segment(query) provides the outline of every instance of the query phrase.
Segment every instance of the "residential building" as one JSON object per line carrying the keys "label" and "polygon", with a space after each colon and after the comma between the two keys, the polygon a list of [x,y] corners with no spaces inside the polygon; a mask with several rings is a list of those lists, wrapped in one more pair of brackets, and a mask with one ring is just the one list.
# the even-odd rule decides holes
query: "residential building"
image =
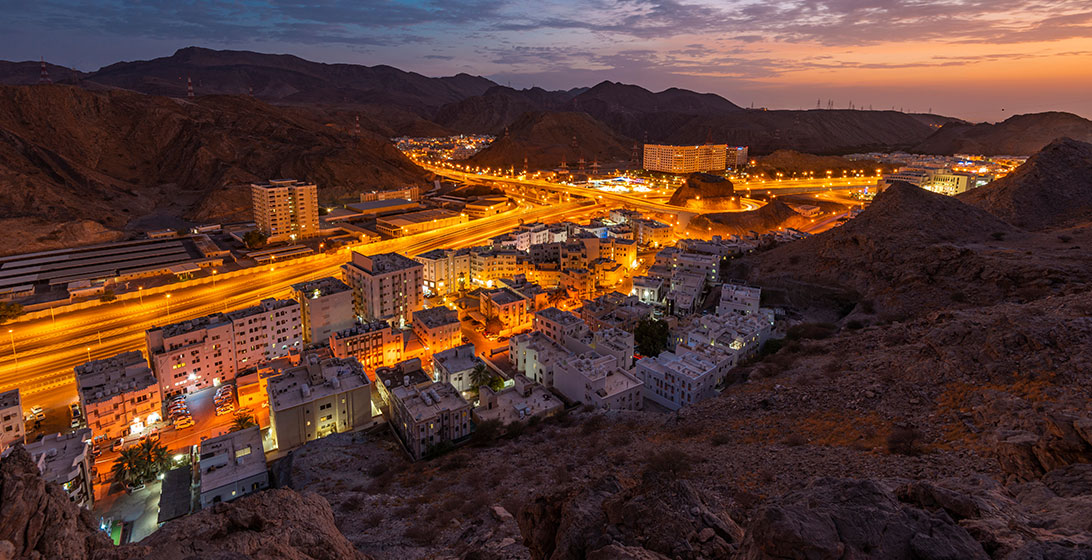
{"label": "residential building", "polygon": [[749,148],[745,146],[736,146],[734,147],[727,147],[727,165],[739,169],[748,166]]}
{"label": "residential building", "polygon": [[549,296],[548,292],[537,283],[529,280],[526,274],[520,274],[510,278],[504,278],[497,281],[496,285],[502,288],[510,289],[528,301],[531,312],[546,308]]}
{"label": "residential building", "polygon": [[470,435],[471,429],[471,406],[454,387],[446,383],[432,383],[422,387],[412,385],[396,387],[391,390],[390,424],[412,458],[416,460],[426,456],[440,445],[454,443]]}
{"label": "residential building", "polygon": [[434,354],[457,346],[461,340],[461,325],[456,311],[443,306],[439,306],[415,312],[413,319],[412,330],[417,336],[424,348],[426,354]]}
{"label": "residential building", "polygon": [[[532,325],[533,302],[509,287],[489,290],[483,290],[479,291],[480,305],[480,312],[486,319],[486,326],[501,336],[507,336],[530,329]],[[493,320],[496,324],[490,324]]]}
{"label": "residential building", "polygon": [[529,251],[532,246],[543,244],[550,242],[552,236],[549,229],[545,224],[539,223],[533,223],[519,226],[510,233],[514,241],[514,248],[520,251],[525,252]]}
{"label": "residential building", "polygon": [[391,366],[403,360],[404,340],[402,332],[383,321],[372,321],[365,323],[359,323],[350,328],[333,334],[329,341],[333,356],[340,359],[351,357],[357,359],[368,372],[372,372],[381,367]]}
{"label": "residential building", "polygon": [[316,352],[302,355],[300,365],[288,368],[267,381],[270,407],[270,431],[276,449],[287,450],[334,433],[345,432],[368,424],[376,413],[372,404],[370,382],[360,363],[353,358],[321,358]]}
{"label": "residential building", "polygon": [[466,223],[468,219],[466,214],[453,212],[445,209],[434,208],[414,212],[383,217],[376,219],[376,229],[381,234],[393,237],[402,237]]}
{"label": "residential building", "polygon": [[590,329],[599,330],[611,327],[631,332],[635,330],[640,321],[653,316],[654,308],[651,304],[642,302],[635,296],[628,296],[618,292],[612,292],[590,300],[585,300],[579,310],[579,316]]}
{"label": "residential building", "polygon": [[560,279],[560,287],[564,289],[570,297],[575,298],[582,299],[590,297],[594,294],[597,283],[595,274],[587,268],[567,268],[562,271]]}
{"label": "residential building", "polygon": [[384,320],[400,328],[411,322],[413,313],[421,309],[423,302],[422,288],[423,282],[422,265],[416,261],[397,253],[387,253],[368,256],[354,251],[351,262],[342,267],[347,282],[353,289],[354,307],[359,318],[364,321]]}
{"label": "residential building", "polygon": [[692,348],[697,348],[708,345],[726,347],[736,352],[742,357],[750,356],[757,352],[773,333],[774,315],[771,309],[762,309],[758,312],[748,315],[730,313],[726,315],[703,315],[691,317],[676,330],[676,345]]}
{"label": "residential building", "polygon": [[0,394],[0,452],[17,443],[23,443],[25,436],[25,421],[21,403],[20,390],[16,388]]}
{"label": "residential building", "polygon": [[422,369],[421,360],[416,358],[402,361],[392,366],[377,369],[375,373],[375,391],[382,405],[388,414],[392,399],[391,390],[400,387],[426,387],[435,381]]}
{"label": "residential building", "polygon": [[238,371],[300,351],[303,343],[300,303],[294,300],[266,299],[256,306],[149,329],[145,334],[149,359],[165,397],[181,393],[190,393],[233,380]]}
{"label": "residential building", "polygon": [[692,146],[645,144],[643,163],[646,170],[678,174],[722,170],[726,168],[727,144],[708,144]]}
{"label": "residential building", "polygon": [[413,201],[420,199],[420,186],[410,186],[399,189],[384,191],[372,191],[360,194],[360,202],[365,202],[382,200],[401,199]]}
{"label": "residential building", "polygon": [[722,285],[720,300],[717,309],[717,315],[737,314],[744,315],[753,314],[759,311],[761,295],[761,288],[727,283]]}
{"label": "residential building", "polygon": [[258,230],[265,235],[270,242],[288,241],[319,235],[317,185],[286,179],[284,180],[272,180],[264,184],[252,184],[251,189],[254,217]]}
{"label": "residential building", "polygon": [[78,395],[87,425],[93,432],[95,441],[112,441],[122,437],[140,435],[148,428],[162,420],[162,395],[159,381],[148,365],[140,351],[130,351],[108,358],[95,360],[74,367]]}
{"label": "residential building", "polygon": [[491,287],[496,280],[513,277],[526,272],[528,259],[524,253],[514,249],[493,249],[485,247],[475,247],[470,250],[470,278],[476,285]]}
{"label": "residential building", "polygon": [[91,450],[92,432],[90,428],[83,428],[71,432],[48,435],[37,441],[24,445],[25,449],[31,456],[45,481],[59,484],[70,499],[78,505],[89,510],[93,507],[94,498],[93,483],[91,472],[93,461],[93,456]]}
{"label": "residential building", "polygon": [[423,266],[422,274],[425,295],[445,295],[457,292],[468,287],[470,283],[471,274],[470,265],[470,251],[466,249],[434,249],[413,258]]}
{"label": "residential building", "polygon": [[200,443],[198,459],[200,504],[203,510],[215,504],[232,500],[270,487],[270,479],[263,447],[261,430],[256,426],[234,431],[205,440]]}
{"label": "residential building", "polygon": [[480,387],[479,406],[473,409],[474,420],[478,423],[495,420],[505,425],[526,420],[533,416],[548,417],[560,412],[564,407],[563,402],[541,385],[532,381],[523,375],[515,375],[514,385],[495,392],[487,386]]}
{"label": "residential building", "polygon": [[552,340],[560,344],[564,344],[567,337],[573,337],[580,338],[583,332],[587,330],[585,323],[577,316],[570,312],[561,310],[554,307],[536,312],[533,321],[533,329],[543,334]]}
{"label": "residential building", "polygon": [[631,295],[637,297],[641,302],[653,305],[663,305],[665,294],[665,283],[663,278],[659,277],[641,276],[637,276],[632,279],[632,286]]}
{"label": "residential building", "polygon": [[694,351],[683,349],[677,353],[663,352],[655,357],[645,357],[638,361],[634,373],[643,383],[645,397],[670,410],[677,410],[681,407],[691,405],[716,395],[716,388],[723,380],[727,372],[734,364],[727,362],[717,362],[709,359]]}
{"label": "residential building", "polygon": [[657,221],[649,219],[639,219],[632,222],[635,229],[635,239],[638,245],[656,247],[669,245],[672,239],[673,229],[670,225]]}
{"label": "residential building", "polygon": [[547,387],[553,387],[555,372],[560,366],[561,362],[568,358],[570,353],[565,347],[538,330],[513,336],[509,341],[509,358],[517,371],[523,374],[528,378]]}
{"label": "residential building", "polygon": [[460,394],[474,389],[470,374],[474,368],[482,363],[475,354],[475,348],[473,344],[465,344],[448,349],[432,355],[434,381],[451,384]]}
{"label": "residential building", "polygon": [[293,298],[300,303],[304,345],[326,344],[332,334],[352,327],[356,321],[353,309],[353,290],[343,282],[333,277],[326,277],[317,280],[293,284]]}
{"label": "residential building", "polygon": [[554,387],[570,400],[592,406],[597,409],[606,410],[640,410],[643,406],[641,381],[628,372],[618,367],[615,357],[602,355],[596,352],[579,353],[561,361],[560,366],[554,373]]}

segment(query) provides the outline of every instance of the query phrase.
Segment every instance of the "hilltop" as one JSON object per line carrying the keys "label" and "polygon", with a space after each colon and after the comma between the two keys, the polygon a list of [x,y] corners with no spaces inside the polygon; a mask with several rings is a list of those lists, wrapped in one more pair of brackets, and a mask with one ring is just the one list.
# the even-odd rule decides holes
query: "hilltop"
{"label": "hilltop", "polygon": [[499,135],[525,113],[531,112],[559,110],[565,102],[577,94],[580,90],[565,92],[547,91],[541,88],[518,90],[501,86],[491,87],[483,95],[468,97],[460,101],[442,106],[435,115],[434,120],[441,125],[465,133],[483,133]]}
{"label": "hilltop", "polygon": [[[325,126],[294,110],[272,106],[246,96],[207,96],[193,100],[180,100],[121,91],[93,92],[69,86],[0,86],[0,220],[19,235],[9,236],[0,253],[64,246],[67,242],[54,230],[71,222],[90,222],[118,232],[143,216],[153,214],[213,220],[239,220],[247,217],[250,205],[227,187],[274,177],[288,177],[317,182],[321,200],[351,197],[359,189],[421,181],[426,174],[403,156],[386,140],[366,132],[356,137],[348,130]],[[225,199],[238,202],[223,206]]]}
{"label": "hilltop", "polygon": [[1092,218],[1092,144],[1068,138],[1061,138],[1052,142],[1007,176],[958,196],[961,201],[983,209],[1019,227],[1029,229],[1043,229],[1071,224]]}
{"label": "hilltop", "polygon": [[507,128],[507,133],[503,134],[469,160],[471,164],[495,167],[515,166],[521,170],[525,157],[531,169],[557,167],[563,160],[572,167],[582,157],[589,166],[596,160],[601,164],[629,159],[632,149],[633,141],[615,133],[601,123],[583,113],[567,112],[531,112],[524,114]]}
{"label": "hilltop", "polygon": [[738,209],[742,205],[734,189],[734,183],[722,176],[699,172],[690,174],[683,185],[677,188],[669,200],[669,204],[707,211]]}
{"label": "hilltop", "polygon": [[753,174],[762,174],[769,178],[777,178],[777,173],[781,173],[783,177],[790,177],[794,174],[814,173],[815,177],[827,177],[826,171],[831,171],[833,176],[840,176],[844,172],[852,173],[858,170],[870,175],[875,173],[877,169],[885,170],[889,167],[870,161],[852,160],[837,156],[823,156],[799,152],[794,150],[778,150],[773,153],[755,158],[756,164],[754,168],[748,171]]}
{"label": "hilltop", "polygon": [[965,123],[953,123],[944,125],[935,133],[914,147],[914,151],[935,154],[947,154],[964,153],[990,155],[1029,155],[1038,152],[1057,138],[1066,137],[1086,142],[1092,142],[1092,122],[1074,114],[1062,112],[1046,112],[1030,114],[1016,115],[996,124],[990,123],[969,124]]}
{"label": "hilltop", "polygon": [[687,227],[699,237],[708,237],[714,235],[726,236],[731,235],[745,236],[753,232],[764,232],[776,230],[780,228],[800,228],[808,224],[810,220],[796,212],[780,198],[775,198],[757,210],[741,212],[730,212],[702,214],[692,219]]}

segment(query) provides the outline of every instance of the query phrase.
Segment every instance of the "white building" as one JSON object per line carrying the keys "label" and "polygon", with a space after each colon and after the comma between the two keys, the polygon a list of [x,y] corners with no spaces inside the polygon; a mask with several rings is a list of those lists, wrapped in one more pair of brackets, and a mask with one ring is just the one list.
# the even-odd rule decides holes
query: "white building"
{"label": "white building", "polygon": [[254,218],[258,228],[270,242],[287,241],[319,235],[317,185],[291,180],[272,180],[265,184],[252,184],[251,189]]}
{"label": "white building", "polygon": [[727,283],[722,285],[720,300],[717,309],[717,315],[739,314],[745,315],[758,313],[760,305],[761,288]]}
{"label": "white building", "polygon": [[632,279],[632,284],[631,295],[635,296],[643,303],[654,305],[663,305],[665,294],[665,283],[663,278],[646,276],[637,276]]}
{"label": "white building", "polygon": [[456,311],[443,306],[439,306],[415,312],[413,318],[412,330],[415,333],[428,354],[433,354],[453,348],[461,342],[461,325]]}
{"label": "white building", "polygon": [[107,358],[85,363],[74,368],[78,394],[87,424],[93,433],[94,441],[110,441],[127,436],[140,435],[150,426],[162,420],[162,394],[158,380],[139,351],[130,351]]}
{"label": "white building", "polygon": [[547,337],[560,344],[564,344],[567,337],[581,338],[587,330],[586,324],[577,316],[570,312],[561,310],[553,307],[536,312],[533,321],[533,330],[541,332]]}
{"label": "white building", "polygon": [[205,509],[217,503],[226,502],[270,487],[270,480],[263,448],[261,430],[256,426],[241,430],[233,431],[223,435],[205,440],[200,443],[198,464],[201,508]]}
{"label": "white building", "polygon": [[390,424],[413,459],[420,459],[442,444],[454,442],[469,436],[471,432],[471,406],[452,385],[445,383],[432,383],[425,386],[407,385],[391,388]]}
{"label": "white building", "polygon": [[548,387],[553,387],[555,374],[560,365],[571,354],[568,350],[542,332],[536,330],[528,333],[519,334],[509,339],[509,358],[516,370],[533,381]]}
{"label": "white building", "polygon": [[472,343],[451,348],[433,355],[433,379],[438,382],[451,384],[460,393],[470,391],[474,389],[470,374],[482,362],[475,356],[475,348]]}
{"label": "white building", "polygon": [[270,408],[270,431],[276,448],[283,450],[292,449],[307,442],[335,433],[345,432],[369,423],[377,412],[372,405],[370,383],[360,363],[354,359],[322,358],[316,353],[303,354],[300,365],[286,369],[279,375],[268,379],[267,386]]}
{"label": "white building", "polygon": [[423,266],[422,273],[424,292],[429,295],[444,295],[457,292],[469,286],[470,280],[470,251],[465,249],[436,249],[419,255],[413,258]]}
{"label": "white building", "polygon": [[642,389],[642,382],[627,371],[617,367],[616,359],[612,356],[605,356],[592,351],[582,354],[575,354],[562,361],[559,368],[554,372],[554,387],[570,400],[592,406],[601,410],[639,410],[643,408]]}
{"label": "white building", "polygon": [[180,393],[190,393],[234,379],[236,372],[301,350],[303,342],[300,304],[293,300],[265,299],[258,306],[217,314],[147,330],[146,337],[149,361],[158,378],[164,397]]}
{"label": "white building", "polygon": [[563,402],[539,384],[532,381],[522,375],[515,375],[514,385],[495,392],[490,387],[482,387],[480,391],[479,406],[472,411],[476,422],[495,420],[506,425],[515,422],[523,421],[533,416],[548,417],[561,411],[564,407]]}
{"label": "white building", "polygon": [[676,353],[664,352],[655,357],[645,357],[638,361],[634,373],[643,383],[645,397],[671,410],[677,410],[681,407],[691,405],[716,395],[716,388],[722,381],[727,372],[733,366],[731,362],[717,362],[695,352],[684,349]]}
{"label": "white building", "polygon": [[91,443],[92,437],[91,429],[85,428],[63,434],[59,433],[45,436],[40,440],[25,445],[25,449],[31,456],[46,482],[52,482],[60,485],[72,501],[84,508],[91,509],[94,501],[93,481],[91,473],[92,461]]}
{"label": "white building", "polygon": [[646,170],[678,174],[722,170],[726,168],[727,144],[709,144],[690,146],[645,144],[643,162]]}
{"label": "white building", "polygon": [[404,338],[402,332],[383,321],[373,321],[367,323],[357,324],[350,328],[333,334],[329,339],[332,352],[335,358],[356,358],[367,371],[374,371],[378,368],[392,366],[403,360]]}
{"label": "white building", "polygon": [[673,228],[669,225],[655,220],[647,219],[637,219],[630,221],[634,228],[635,239],[638,244],[642,246],[647,246],[656,247],[668,245],[672,241]]}
{"label": "white building", "polygon": [[354,327],[356,321],[353,305],[352,288],[334,277],[326,277],[317,280],[293,284],[293,298],[300,303],[304,345],[325,344],[333,333]]}
{"label": "white building", "polygon": [[418,262],[397,253],[388,253],[369,256],[354,252],[350,263],[342,266],[347,283],[353,288],[354,307],[358,316],[364,321],[383,320],[402,327],[411,322],[413,313],[421,309],[423,302],[423,266]]}
{"label": "white building", "polygon": [[25,437],[25,423],[19,388],[0,393],[0,452],[12,445],[23,442]]}
{"label": "white building", "polygon": [[774,316],[771,309],[760,309],[757,313],[746,315],[731,313],[724,315],[703,315],[693,317],[676,329],[676,345],[695,349],[707,346],[718,346],[725,347],[739,354],[740,358],[754,355],[769,338],[773,332]]}

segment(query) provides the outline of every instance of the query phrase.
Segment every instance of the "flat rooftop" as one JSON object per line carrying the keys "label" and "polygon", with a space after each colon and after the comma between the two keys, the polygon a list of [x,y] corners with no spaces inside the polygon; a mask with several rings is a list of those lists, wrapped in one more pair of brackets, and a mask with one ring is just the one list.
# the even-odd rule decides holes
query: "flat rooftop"
{"label": "flat rooftop", "polygon": [[432,358],[435,365],[442,367],[449,372],[458,372],[473,369],[479,362],[475,353],[475,348],[473,344],[465,344],[434,354]]}
{"label": "flat rooftop", "polygon": [[265,183],[251,183],[251,188],[256,188],[271,189],[293,187],[314,187],[314,184],[296,180],[294,179],[272,179]]}
{"label": "flat rooftop", "polygon": [[475,408],[474,412],[481,420],[500,420],[504,423],[508,423],[533,416],[559,410],[564,406],[561,400],[537,383],[532,384],[525,378],[521,381],[517,381],[516,386],[507,388],[495,394],[496,403],[491,409],[480,406]]}
{"label": "flat rooftop", "polygon": [[378,218],[376,224],[383,224],[389,227],[401,227],[423,223],[432,221],[460,217],[458,213],[445,209],[435,208],[391,216]]}
{"label": "flat rooftop", "polygon": [[393,199],[379,200],[348,204],[344,207],[362,214],[372,214],[389,211],[418,208],[421,206],[417,203],[406,199],[398,198]]}
{"label": "flat rooftop", "polygon": [[300,365],[286,369],[279,375],[269,378],[267,387],[271,408],[275,411],[284,410],[333,395],[342,393],[367,386],[369,382],[360,363],[354,358],[331,358],[321,359],[319,355],[313,353],[302,356]]}
{"label": "flat rooftop", "polygon": [[40,440],[25,445],[25,449],[31,455],[41,471],[44,480],[64,484],[73,478],[75,469],[86,457],[93,436],[90,428],[84,428],[63,434],[59,433],[45,436]]}
{"label": "flat rooftop", "polygon": [[228,323],[270,311],[300,305],[295,300],[289,299],[283,300],[267,299],[262,301],[259,305],[232,311],[227,313],[215,313],[210,315],[159,327],[154,327],[148,331],[161,330],[164,338],[170,338]]}
{"label": "flat rooftop", "polygon": [[467,401],[462,398],[454,387],[448,383],[432,383],[431,385],[420,387],[414,385],[397,387],[391,390],[393,398],[403,403],[411,417],[418,421],[433,417],[445,411],[450,411],[469,406]]}
{"label": "flat rooftop", "polygon": [[413,312],[413,322],[421,324],[427,328],[431,329],[446,325],[455,324],[459,324],[458,314],[456,311],[443,306],[439,306],[419,311]]}
{"label": "flat rooftop", "polygon": [[558,323],[564,326],[567,326],[582,322],[581,318],[570,312],[561,310],[555,307],[550,307],[537,312],[535,316],[539,316],[550,321]]}
{"label": "flat rooftop", "polygon": [[357,323],[352,327],[335,333],[334,337],[338,339],[343,339],[384,330],[394,330],[387,321],[378,320],[373,322]]}
{"label": "flat rooftop", "polygon": [[198,468],[202,493],[266,472],[267,468],[260,430],[256,425],[202,441],[200,445]]}
{"label": "flat rooftop", "polygon": [[316,280],[294,284],[292,286],[293,290],[303,293],[308,299],[315,299],[319,297],[348,291],[352,291],[350,287],[339,279],[334,277],[325,277]]}
{"label": "flat rooftop", "polygon": [[488,292],[488,298],[497,305],[506,305],[516,303],[527,299],[510,288],[503,288]]}
{"label": "flat rooftop", "polygon": [[392,252],[373,255],[367,255],[357,252],[353,252],[352,259],[350,266],[354,266],[363,270],[368,273],[373,275],[394,272],[402,270],[424,267],[423,265],[412,259],[401,254]]}
{"label": "flat rooftop", "polygon": [[431,377],[423,371],[419,358],[402,362],[392,367],[381,367],[376,369],[376,383],[381,383],[386,387],[390,389],[407,385],[413,386],[431,383],[432,381]]}
{"label": "flat rooftop", "polygon": [[109,400],[115,396],[133,391],[138,391],[157,385],[157,379],[140,351],[130,351],[108,358],[96,360],[79,365],[74,368],[78,389],[85,405]]}
{"label": "flat rooftop", "polygon": [[655,357],[644,357],[637,363],[641,366],[663,374],[672,374],[694,380],[698,380],[716,368],[716,364],[697,353],[690,351],[685,351],[678,353],[666,351]]}
{"label": "flat rooftop", "polygon": [[0,409],[4,409],[21,406],[21,402],[19,389],[17,388],[1,393],[0,394]]}

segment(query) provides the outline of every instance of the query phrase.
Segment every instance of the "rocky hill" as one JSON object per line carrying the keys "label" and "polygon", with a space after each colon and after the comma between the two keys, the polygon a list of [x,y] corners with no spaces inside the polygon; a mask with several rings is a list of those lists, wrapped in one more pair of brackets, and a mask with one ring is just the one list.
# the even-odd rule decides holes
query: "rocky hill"
{"label": "rocky hill", "polygon": [[684,184],[675,190],[668,204],[706,211],[712,211],[737,209],[741,207],[741,202],[734,189],[733,183],[724,177],[705,173],[692,173],[687,178]]}
{"label": "rocky hill", "polygon": [[914,147],[914,151],[925,153],[940,154],[965,153],[991,155],[1029,155],[1038,152],[1057,138],[1066,137],[1086,142],[1092,142],[1092,121],[1065,112],[1047,112],[1012,116],[1001,123],[952,123],[944,126]]}
{"label": "rocky hill", "polygon": [[577,93],[573,91],[547,91],[541,88],[518,90],[497,85],[479,96],[474,96],[442,106],[434,116],[434,120],[441,125],[463,133],[482,133],[498,135],[525,113],[529,112],[557,110]]}
{"label": "rocky hill", "polygon": [[[799,294],[802,302],[814,298],[813,290],[831,290],[853,295],[851,299],[867,299],[878,309],[896,316],[916,315],[962,302],[980,305],[1009,299],[1018,300],[1066,291],[1089,280],[1089,274],[1083,271],[1085,258],[1070,249],[1075,245],[1061,242],[1054,236],[1044,237],[1025,234],[991,214],[953,198],[935,194],[905,183],[895,183],[880,195],[858,218],[825,233],[766,252],[744,261],[748,277],[769,286],[778,285]],[[1031,251],[1033,256],[1016,255],[1020,251]]]}
{"label": "rocky hill", "polygon": [[1092,216],[1092,144],[1068,138],[1061,138],[1052,142],[1007,176],[981,187],[959,195],[959,200],[983,209],[1021,228],[1040,229],[1062,226],[1089,220]]}
{"label": "rocky hill", "polygon": [[744,236],[754,232],[764,233],[782,228],[800,228],[808,224],[810,220],[799,214],[779,198],[775,198],[757,210],[742,212],[728,212],[703,214],[691,219],[688,227],[695,235],[700,237],[737,235]]}
{"label": "rocky hill", "polygon": [[121,231],[141,217],[154,214],[210,220],[242,220],[250,215],[246,197],[221,196],[230,185],[287,176],[319,183],[322,201],[354,196],[359,189],[401,185],[423,180],[425,173],[402,156],[386,139],[367,133],[355,137],[351,130],[325,126],[297,110],[274,107],[245,96],[205,96],[193,102],[121,91],[91,92],[73,86],[0,86],[0,222],[19,235],[8,235],[0,253],[67,245],[66,236],[57,234],[57,229],[70,223],[95,222],[108,230]]}
{"label": "rocky hill", "polygon": [[799,152],[794,150],[778,150],[773,153],[755,158],[757,164],[749,172],[764,175],[769,178],[776,178],[779,172],[785,177],[790,177],[796,174],[803,175],[808,172],[813,173],[815,177],[825,177],[827,171],[831,171],[834,176],[841,176],[843,172],[853,172],[857,170],[862,170],[868,174],[874,174],[878,168],[887,171],[888,167],[872,161],[852,160],[837,156],[823,156]]}
{"label": "rocky hill", "polygon": [[524,114],[507,128],[507,133],[503,134],[469,160],[472,164],[496,167],[515,166],[521,170],[526,157],[529,169],[554,168],[564,161],[571,166],[583,157],[589,167],[596,159],[601,165],[627,159],[631,156],[633,141],[619,135],[586,114],[573,112],[533,112]]}

